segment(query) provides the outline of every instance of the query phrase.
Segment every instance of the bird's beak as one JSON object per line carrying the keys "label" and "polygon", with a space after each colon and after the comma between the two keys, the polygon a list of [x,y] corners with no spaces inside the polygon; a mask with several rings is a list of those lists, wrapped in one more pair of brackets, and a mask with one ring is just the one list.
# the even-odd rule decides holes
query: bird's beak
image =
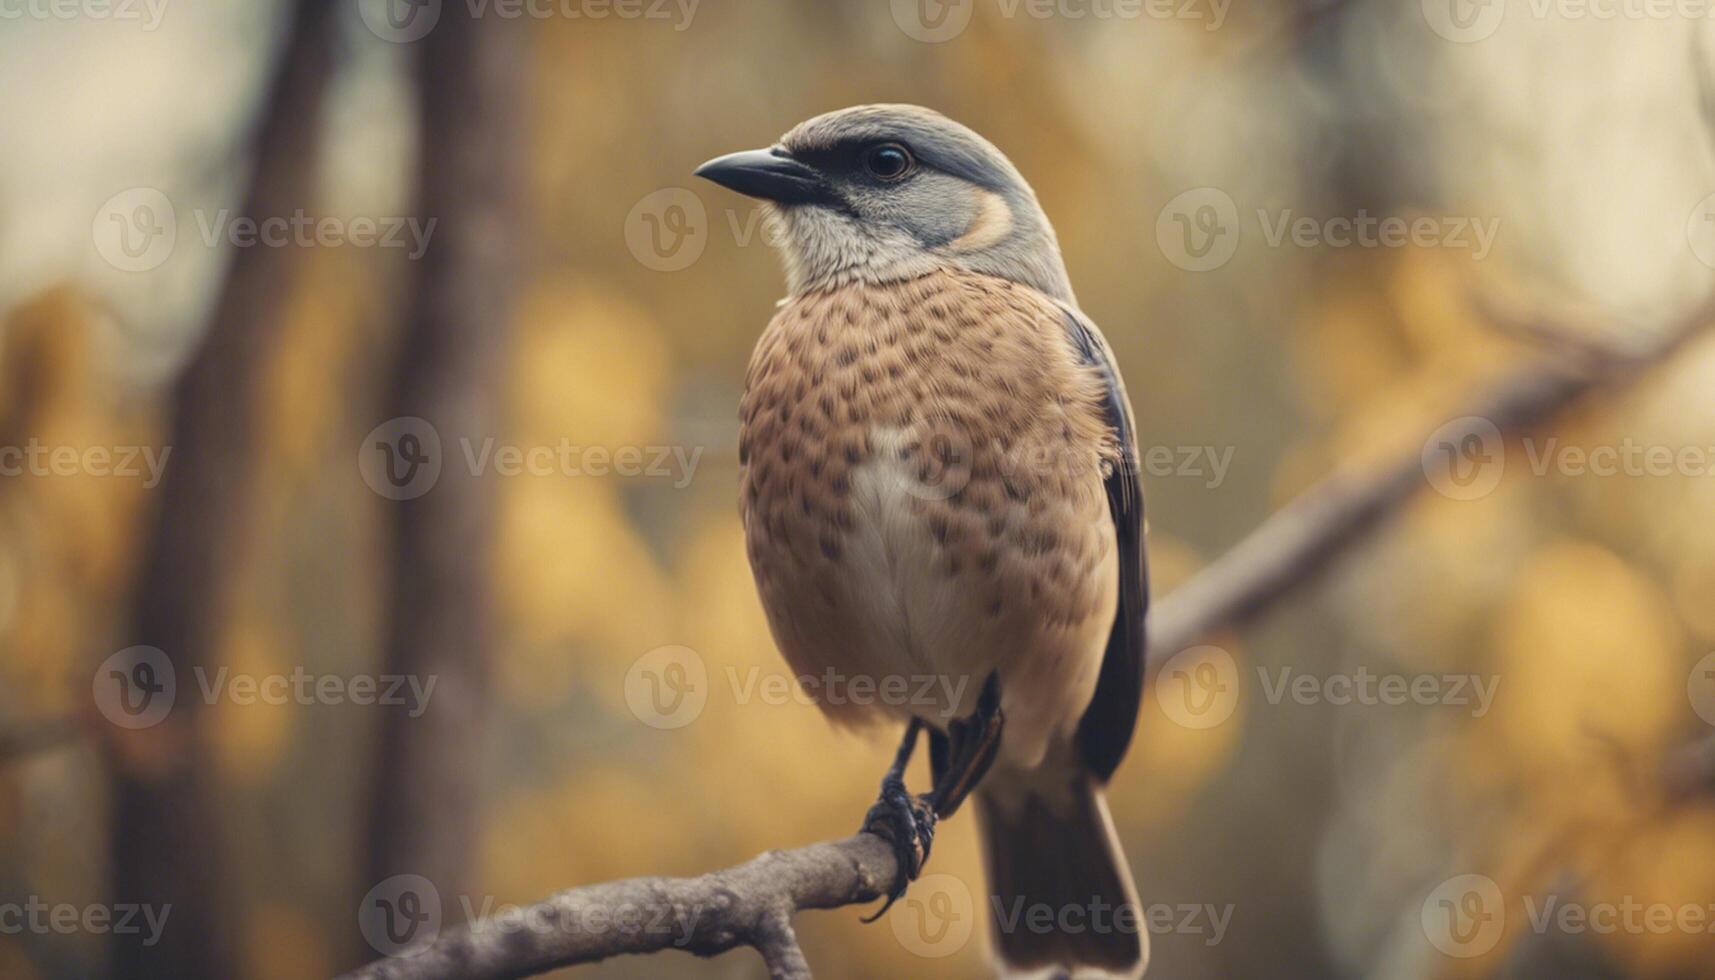
{"label": "bird's beak", "polygon": [[788,205],[835,203],[835,196],[819,172],[794,158],[780,148],[736,152],[715,158],[704,163],[695,170],[694,174],[745,195]]}

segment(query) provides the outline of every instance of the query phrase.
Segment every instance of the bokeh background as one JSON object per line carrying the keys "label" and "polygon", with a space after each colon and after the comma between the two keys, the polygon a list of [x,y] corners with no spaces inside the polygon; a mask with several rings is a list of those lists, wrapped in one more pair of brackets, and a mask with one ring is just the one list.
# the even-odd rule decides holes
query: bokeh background
{"label": "bokeh background", "polygon": [[[736,407],[747,355],[783,286],[755,205],[689,176],[706,157],[766,144],[803,117],[854,103],[903,100],[938,108],[992,138],[1031,181],[1056,226],[1081,305],[1108,333],[1129,386],[1141,442],[1173,456],[1144,474],[1154,592],[1167,594],[1328,473],[1417,452],[1487,382],[1540,354],[1544,342],[1497,326],[1473,296],[1501,296],[1591,341],[1638,343],[1715,286],[1715,134],[1700,108],[1700,36],[1715,32],[1699,5],[1395,2],[905,2],[470,5],[449,0],[424,38],[417,7],[218,0],[113,6],[0,3],[0,445],[76,448],[70,467],[15,465],[0,482],[0,902],[96,907],[152,892],[151,873],[219,898],[165,926],[223,954],[225,975],[262,979],[328,976],[381,954],[359,911],[383,871],[435,878],[445,923],[583,883],[641,874],[692,874],[856,829],[893,740],[838,732],[766,680],[785,675],[753,595],[736,508]],[[1507,441],[1504,467],[1479,494],[1434,478],[1384,527],[1250,628],[1192,656],[1229,667],[1214,717],[1151,694],[1111,805],[1156,932],[1153,977],[1715,977],[1715,796],[1666,793],[1659,767],[1715,723],[1715,348],[1695,343],[1661,368],[1577,406],[1528,442]],[[373,677],[412,661],[414,598],[487,594],[451,649],[419,729],[373,706],[205,698],[181,660],[173,720],[128,732],[100,710],[101,666],[171,604],[206,670],[249,676]],[[822,977],[986,976],[976,832],[968,816],[943,826],[927,880],[883,922],[865,926],[854,909],[799,916],[808,960]],[[503,447],[578,447],[573,471],[449,476],[414,502],[394,500],[363,461],[424,372],[448,365],[491,407],[440,426],[445,471],[464,469],[462,434]],[[0,928],[0,976],[151,976],[148,955],[91,929]],[[199,485],[102,471],[83,450],[147,448],[182,466],[187,391],[216,419],[238,419],[221,479]],[[286,189],[270,203],[334,222],[327,243],[243,244],[204,229],[245,212],[264,178]],[[756,977],[761,961],[744,951],[707,961],[674,952],[567,972],[592,977]],[[156,515],[178,509],[230,515],[199,576],[178,579]],[[225,386],[181,381],[209,335],[241,337],[264,320],[272,337]],[[1635,446],[1703,452],[1705,464],[1584,473],[1563,452]],[[1329,679],[1430,678],[1439,694],[1418,703],[1333,703]],[[1426,218],[1435,235],[1406,244],[1345,243],[1330,218]],[[287,104],[289,138],[269,128],[288,57],[326,75],[315,111]],[[358,227],[439,217],[425,251],[361,242]],[[386,807],[391,765],[426,767],[436,805]],[[638,449],[640,473],[604,472],[588,449]],[[1312,697],[1269,696],[1282,671],[1315,679]],[[163,252],[125,248],[166,221],[178,230]],[[459,31],[510,37],[461,62]],[[1435,925],[1475,894],[1474,933]],[[1491,687],[1484,709],[1451,691],[1456,676]],[[436,497],[486,516],[450,527]],[[409,838],[433,868],[389,864]],[[1572,904],[1612,929],[1541,915]],[[1633,906],[1666,910],[1672,921],[1604,917]],[[434,739],[406,764],[386,740]],[[1272,230],[1299,217],[1311,222],[1303,242]]]}

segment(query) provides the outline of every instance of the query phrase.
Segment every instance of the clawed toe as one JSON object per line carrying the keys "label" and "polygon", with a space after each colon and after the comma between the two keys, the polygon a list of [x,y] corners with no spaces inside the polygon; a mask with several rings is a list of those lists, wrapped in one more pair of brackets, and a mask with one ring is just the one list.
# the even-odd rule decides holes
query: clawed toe
{"label": "clawed toe", "polygon": [[932,846],[937,819],[934,807],[925,798],[913,796],[906,791],[903,783],[890,780],[884,786],[880,797],[867,813],[862,831],[880,837],[892,846],[897,861],[897,871],[885,903],[879,911],[863,920],[867,923],[879,919],[906,890],[910,882],[916,880],[928,858]]}

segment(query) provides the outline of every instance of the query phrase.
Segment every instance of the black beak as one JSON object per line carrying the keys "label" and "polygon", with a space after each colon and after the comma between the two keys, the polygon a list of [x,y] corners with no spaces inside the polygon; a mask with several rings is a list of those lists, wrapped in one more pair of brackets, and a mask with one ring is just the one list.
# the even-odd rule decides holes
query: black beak
{"label": "black beak", "polygon": [[788,205],[801,204],[835,204],[837,199],[819,172],[777,148],[769,150],[754,150],[731,153],[705,162],[695,170],[694,174],[743,194]]}

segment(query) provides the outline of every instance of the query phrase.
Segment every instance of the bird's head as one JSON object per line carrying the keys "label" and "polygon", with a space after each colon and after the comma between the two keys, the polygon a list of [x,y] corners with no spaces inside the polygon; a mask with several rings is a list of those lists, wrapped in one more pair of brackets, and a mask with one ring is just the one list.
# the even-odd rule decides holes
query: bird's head
{"label": "bird's head", "polygon": [[789,290],[793,295],[855,282],[879,282],[914,277],[939,267],[960,267],[1028,285],[1059,299],[1072,300],[1054,232],[1028,184],[1001,151],[974,131],[931,110],[911,105],[867,105],[827,113],[798,124],[770,148],[733,153],[705,162],[695,174],[763,201],[785,261]]}

